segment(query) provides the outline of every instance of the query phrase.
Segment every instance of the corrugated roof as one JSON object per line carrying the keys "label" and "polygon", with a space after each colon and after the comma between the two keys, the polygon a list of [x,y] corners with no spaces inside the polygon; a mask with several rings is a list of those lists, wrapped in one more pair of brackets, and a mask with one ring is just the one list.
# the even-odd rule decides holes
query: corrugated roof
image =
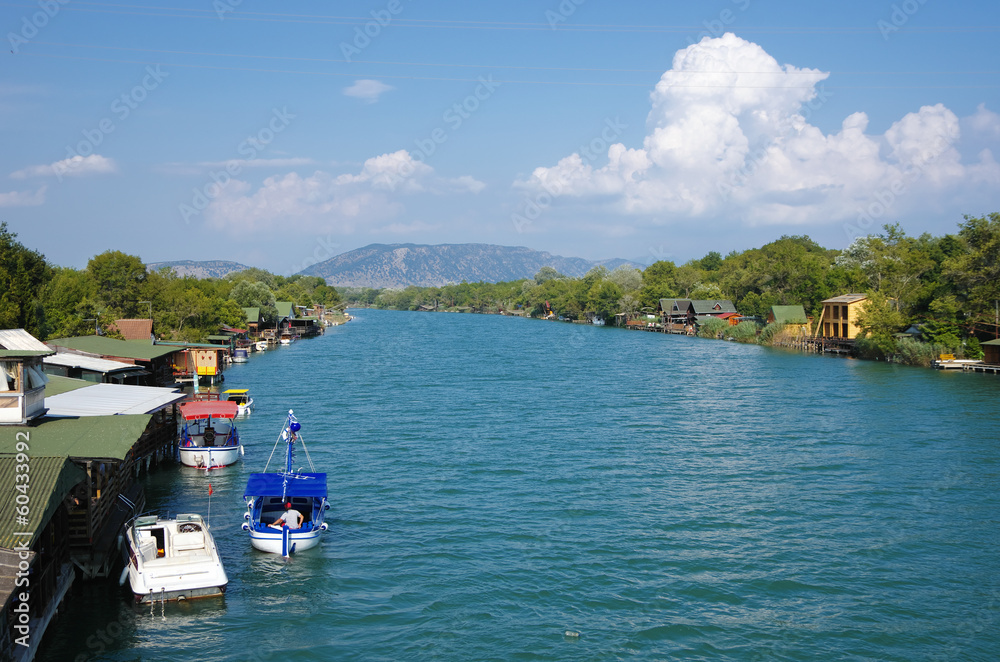
{"label": "corrugated roof", "polygon": [[994,346],[1000,346],[1000,339],[993,339],[995,340],[986,341],[982,342],[981,345]]}
{"label": "corrugated roof", "polygon": [[48,352],[52,350],[23,329],[5,329],[0,331],[0,349]]}
{"label": "corrugated roof", "polygon": [[256,323],[260,321],[260,307],[247,307],[242,309],[243,310],[249,323]]}
{"label": "corrugated roof", "polygon": [[101,383],[46,398],[45,403],[50,417],[89,416],[109,416],[123,414],[150,414],[165,406],[186,399],[186,394],[167,388],[112,384]]}
{"label": "corrugated roof", "polygon": [[[61,503],[76,485],[86,479],[86,473],[65,457],[45,457],[35,455],[33,430],[27,429],[29,451],[28,472],[17,471],[17,465],[21,464],[14,455],[0,455],[0,484],[6,486],[0,493],[0,546],[10,548],[26,541],[30,547]],[[27,495],[30,499],[27,516],[18,515],[16,497],[22,493],[14,486],[25,483],[17,483],[17,475],[29,475]],[[17,536],[16,533],[27,533],[27,536]]]}
{"label": "corrugated roof", "polygon": [[823,301],[822,303],[848,304],[863,300],[867,298],[867,294],[859,293],[853,293],[851,294],[840,295]]}
{"label": "corrugated roof", "polygon": [[55,339],[46,342],[51,346],[63,347],[106,357],[119,357],[147,361],[177,352],[180,348],[173,346],[166,346],[162,344],[152,344],[149,340],[137,341],[125,341],[94,335]]}
{"label": "corrugated roof", "polygon": [[85,388],[94,385],[94,382],[85,380],[53,375],[47,375],[48,381],[45,387],[44,396],[48,398],[81,388]]}
{"label": "corrugated roof", "polygon": [[117,329],[125,340],[144,340],[148,341],[152,335],[152,327],[153,321],[150,319],[119,319],[109,326]]}
{"label": "corrugated roof", "polygon": [[45,358],[43,363],[47,364],[73,368],[80,368],[106,374],[115,372],[133,370],[142,370],[141,366],[73,353],[62,352]]}
{"label": "corrugated roof", "polygon": [[[124,459],[143,433],[151,418],[147,413],[142,415],[92,416],[77,418],[43,418],[34,425],[17,429],[28,433],[30,437],[30,453],[31,457],[68,457],[72,459],[120,461]],[[0,435],[0,455],[15,453],[15,435],[12,430],[10,434]]]}
{"label": "corrugated roof", "polygon": [[278,313],[278,318],[294,317],[293,310],[294,306],[292,302],[283,301],[281,302],[275,302],[274,305]]}

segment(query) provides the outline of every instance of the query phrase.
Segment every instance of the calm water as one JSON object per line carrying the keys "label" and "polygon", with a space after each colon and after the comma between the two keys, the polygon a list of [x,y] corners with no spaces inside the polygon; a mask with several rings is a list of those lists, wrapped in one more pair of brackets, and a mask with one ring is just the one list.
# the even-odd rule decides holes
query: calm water
{"label": "calm water", "polygon": [[[1000,379],[805,355],[723,342],[512,318],[361,310],[356,320],[321,337],[265,353],[227,371],[227,387],[251,387],[258,408],[240,429],[248,452],[243,463],[208,475],[172,465],[146,478],[149,505],[160,510],[206,512],[212,482],[211,521],[231,581],[226,598],[144,609],[131,607],[114,586],[90,585],[78,590],[41,653],[42,660],[663,660],[995,660],[1000,649]],[[241,527],[246,474],[263,467],[288,408],[294,408],[316,467],[330,474],[330,529],[320,547],[285,560],[253,551]]]}

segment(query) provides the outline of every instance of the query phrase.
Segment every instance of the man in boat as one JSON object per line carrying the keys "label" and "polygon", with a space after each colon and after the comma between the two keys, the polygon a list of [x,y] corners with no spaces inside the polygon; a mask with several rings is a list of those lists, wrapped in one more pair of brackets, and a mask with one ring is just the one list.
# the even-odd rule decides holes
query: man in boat
{"label": "man in boat", "polygon": [[292,508],[292,504],[289,502],[285,504],[285,512],[272,523],[268,525],[271,528],[281,529],[284,526],[288,526],[288,528],[294,530],[300,528],[304,516],[298,511]]}

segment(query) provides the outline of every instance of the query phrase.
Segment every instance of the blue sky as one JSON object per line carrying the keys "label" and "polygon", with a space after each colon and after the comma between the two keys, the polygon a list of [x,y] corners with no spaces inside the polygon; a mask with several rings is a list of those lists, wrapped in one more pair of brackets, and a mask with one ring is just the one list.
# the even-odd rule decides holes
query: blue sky
{"label": "blue sky", "polygon": [[266,3],[249,0],[120,3],[46,0],[0,3],[5,43],[0,81],[0,215],[23,242],[58,264],[79,267],[107,248],[138,254],[146,261],[229,259],[287,274],[342,252],[373,243],[489,243],[525,246],[567,256],[678,261],[758,246],[786,234],[807,234],[825,246],[842,249],[855,237],[898,221],[909,234],[953,232],[963,216],[1000,211],[1000,49],[1000,3],[927,0],[896,2],[783,3],[737,0],[692,3],[600,2],[596,0],[484,3],[389,0],[349,3]]}

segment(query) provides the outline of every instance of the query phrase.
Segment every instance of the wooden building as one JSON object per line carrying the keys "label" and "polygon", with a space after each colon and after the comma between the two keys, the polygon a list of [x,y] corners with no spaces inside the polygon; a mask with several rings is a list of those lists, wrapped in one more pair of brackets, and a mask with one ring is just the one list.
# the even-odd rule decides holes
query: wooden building
{"label": "wooden building", "polygon": [[995,339],[980,343],[984,353],[983,363],[987,364],[994,365],[1000,365],[1000,339]]}
{"label": "wooden building", "polygon": [[142,384],[152,386],[169,386],[175,382],[173,374],[173,357],[184,348],[145,340],[124,341],[100,336],[80,336],[49,340],[45,343],[61,352],[81,353],[85,355],[139,365],[150,373]]}
{"label": "wooden building", "polygon": [[772,306],[768,312],[766,322],[769,324],[783,324],[787,329],[798,332],[808,334],[810,321],[803,307],[800,303],[799,305],[778,305]]}
{"label": "wooden building", "polygon": [[860,332],[860,328],[857,324],[858,315],[863,303],[868,299],[866,294],[854,293],[834,297],[823,301],[823,311],[814,335],[825,338],[832,338],[854,340]]}
{"label": "wooden building", "polygon": [[[11,487],[0,492],[0,636],[0,658],[7,660],[31,660],[38,648],[47,628],[69,590],[75,577],[69,546],[69,507],[72,502],[72,494],[86,479],[85,474],[67,458],[37,456],[32,448],[31,428],[23,428],[17,438],[28,448],[29,460],[25,465],[14,452],[0,455],[0,482]],[[12,487],[20,483],[17,477],[25,474],[24,465],[30,478],[30,501],[26,516],[19,514],[17,497],[22,493]]]}
{"label": "wooden building", "polygon": [[123,339],[127,340],[150,341],[154,338],[153,329],[153,319],[119,319],[109,325],[109,331],[115,331],[121,335]]}

